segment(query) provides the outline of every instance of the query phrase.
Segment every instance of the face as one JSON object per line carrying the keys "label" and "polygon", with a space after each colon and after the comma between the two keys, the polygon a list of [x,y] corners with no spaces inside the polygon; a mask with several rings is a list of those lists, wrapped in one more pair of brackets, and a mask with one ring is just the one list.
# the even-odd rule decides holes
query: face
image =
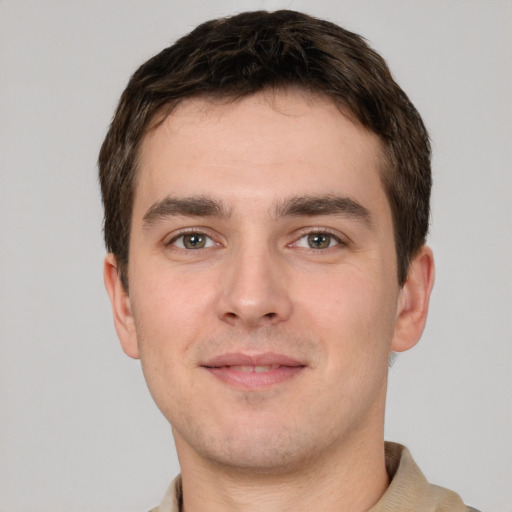
{"label": "face", "polygon": [[148,134],[143,145],[134,204],[129,259],[129,294],[123,293],[113,259],[107,259],[106,279],[116,312],[116,326],[126,353],[141,358],[144,374],[154,400],[172,425],[181,465],[194,458],[238,468],[277,471],[382,435],[388,356],[403,337],[401,322],[408,303],[397,283],[396,261],[391,213],[380,178],[380,145],[377,137],[346,118],[330,100],[294,92],[255,95],[233,103],[214,103],[199,99],[186,101],[161,125]]}

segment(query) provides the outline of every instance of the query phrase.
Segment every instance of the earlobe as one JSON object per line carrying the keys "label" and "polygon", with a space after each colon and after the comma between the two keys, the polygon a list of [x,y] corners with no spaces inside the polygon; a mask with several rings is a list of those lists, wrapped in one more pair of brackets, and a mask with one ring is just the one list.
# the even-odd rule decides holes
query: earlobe
{"label": "earlobe", "polygon": [[129,296],[122,283],[120,277],[117,262],[115,257],[111,252],[105,257],[104,264],[104,281],[111,303],[116,331],[122,347],[125,353],[129,356],[136,359],[140,358],[138,347],[136,333]]}
{"label": "earlobe", "polygon": [[404,351],[413,347],[419,340],[423,332],[427,318],[430,296],[433,287],[435,274],[433,254],[431,249],[427,246],[423,246],[410,264],[407,280],[400,292],[394,336],[391,349],[396,352]]}

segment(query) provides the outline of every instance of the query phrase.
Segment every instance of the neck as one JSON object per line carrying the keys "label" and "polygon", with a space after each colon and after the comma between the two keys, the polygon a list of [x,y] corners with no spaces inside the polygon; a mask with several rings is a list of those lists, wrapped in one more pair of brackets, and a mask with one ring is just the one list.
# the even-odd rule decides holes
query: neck
{"label": "neck", "polygon": [[[379,436],[372,436],[373,441],[366,439],[353,440],[345,445],[342,450],[333,450],[325,454],[319,454],[316,461],[308,460],[306,464],[276,473],[241,470],[237,468],[227,467],[197,457],[180,457],[182,472],[183,494],[183,512],[249,512],[265,510],[267,512],[284,512],[288,511],[301,512],[320,510],[324,512],[338,512],[342,511],[361,512],[369,510],[381,497],[389,485],[389,478],[386,471],[383,434]],[[178,448],[181,443],[176,439]]]}

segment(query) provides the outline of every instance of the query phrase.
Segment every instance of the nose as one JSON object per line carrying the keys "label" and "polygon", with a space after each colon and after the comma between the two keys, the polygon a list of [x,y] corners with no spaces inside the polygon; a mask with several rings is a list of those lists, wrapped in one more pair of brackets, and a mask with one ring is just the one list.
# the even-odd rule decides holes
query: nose
{"label": "nose", "polygon": [[256,251],[247,248],[233,254],[225,264],[227,268],[224,269],[218,304],[218,315],[223,321],[233,325],[251,328],[262,326],[276,325],[287,320],[290,316],[292,309],[289,284],[283,264],[280,260],[278,255],[273,255],[268,248]]}

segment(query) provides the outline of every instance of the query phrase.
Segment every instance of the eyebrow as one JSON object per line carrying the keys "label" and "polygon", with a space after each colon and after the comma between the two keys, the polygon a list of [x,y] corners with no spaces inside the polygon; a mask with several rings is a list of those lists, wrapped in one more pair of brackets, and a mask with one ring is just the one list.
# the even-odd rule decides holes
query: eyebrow
{"label": "eyebrow", "polygon": [[275,214],[277,218],[284,216],[328,216],[332,215],[344,217],[361,222],[368,227],[373,226],[372,217],[369,210],[357,201],[347,196],[329,195],[322,195],[318,196],[300,196],[288,199],[276,207]]}
{"label": "eyebrow", "polygon": [[220,217],[228,217],[231,213],[224,205],[215,200],[205,196],[194,196],[190,197],[179,198],[167,197],[155,203],[148,209],[143,218],[143,225],[145,229],[160,221],[170,217],[178,216],[201,217],[213,216]]}
{"label": "eyebrow", "polygon": [[[274,205],[273,216],[277,219],[282,217],[319,216],[340,216],[361,222],[368,227],[372,227],[372,218],[368,209],[355,200],[346,196],[326,195],[300,196],[290,198]],[[225,204],[207,196],[192,196],[182,198],[168,197],[156,202],[148,209],[143,218],[143,225],[146,230],[158,222],[170,217],[180,216],[197,217],[215,217],[226,218],[231,215],[231,211]]]}

